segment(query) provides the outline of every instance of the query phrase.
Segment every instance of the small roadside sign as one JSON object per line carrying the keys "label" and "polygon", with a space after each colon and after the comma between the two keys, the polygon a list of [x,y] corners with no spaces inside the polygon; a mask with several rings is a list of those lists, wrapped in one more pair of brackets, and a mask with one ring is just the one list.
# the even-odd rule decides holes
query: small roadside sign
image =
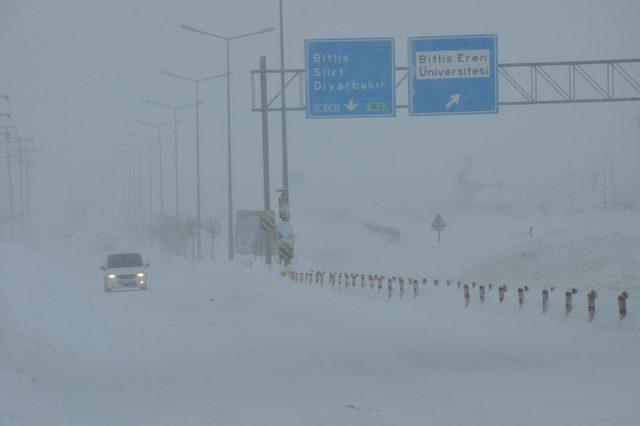
{"label": "small roadside sign", "polygon": [[441,240],[441,232],[445,230],[446,226],[446,224],[440,215],[441,214],[437,214],[433,222],[432,223],[431,227],[438,235],[438,242],[442,241]]}
{"label": "small roadside sign", "polygon": [[289,199],[287,195],[283,194],[278,198],[279,204],[279,215],[280,219],[285,221],[289,220],[290,216],[289,211]]}

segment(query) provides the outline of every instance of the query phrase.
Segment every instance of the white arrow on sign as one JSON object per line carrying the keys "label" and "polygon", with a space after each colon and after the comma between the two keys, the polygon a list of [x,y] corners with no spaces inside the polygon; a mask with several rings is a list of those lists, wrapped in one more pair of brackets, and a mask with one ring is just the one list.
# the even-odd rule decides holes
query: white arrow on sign
{"label": "white arrow on sign", "polygon": [[351,112],[352,112],[360,105],[356,103],[355,104],[353,100],[349,100],[349,103],[344,106]]}
{"label": "white arrow on sign", "polygon": [[450,98],[449,102],[445,105],[445,107],[447,110],[451,108],[454,105],[460,104],[461,94],[453,94],[455,95],[451,95]]}

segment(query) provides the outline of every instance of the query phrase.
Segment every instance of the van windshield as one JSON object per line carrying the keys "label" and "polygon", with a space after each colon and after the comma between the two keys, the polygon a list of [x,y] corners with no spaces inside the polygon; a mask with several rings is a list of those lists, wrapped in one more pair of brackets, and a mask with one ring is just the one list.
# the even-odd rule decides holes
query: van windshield
{"label": "van windshield", "polygon": [[129,254],[116,254],[108,256],[107,265],[108,268],[137,267],[142,267],[142,259],[140,253],[131,253]]}

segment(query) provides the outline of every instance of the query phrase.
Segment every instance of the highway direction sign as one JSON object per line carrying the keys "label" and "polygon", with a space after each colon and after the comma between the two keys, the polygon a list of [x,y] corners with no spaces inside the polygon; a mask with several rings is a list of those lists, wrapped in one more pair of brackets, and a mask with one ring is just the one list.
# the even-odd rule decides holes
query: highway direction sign
{"label": "highway direction sign", "polygon": [[409,39],[409,106],[411,115],[494,113],[498,112],[497,55],[497,37],[493,35],[471,36],[415,37]]}
{"label": "highway direction sign", "polygon": [[395,75],[394,42],[392,38],[371,38],[367,39],[333,39],[307,40],[305,44],[306,64],[307,118],[318,118],[369,117],[395,116]]}

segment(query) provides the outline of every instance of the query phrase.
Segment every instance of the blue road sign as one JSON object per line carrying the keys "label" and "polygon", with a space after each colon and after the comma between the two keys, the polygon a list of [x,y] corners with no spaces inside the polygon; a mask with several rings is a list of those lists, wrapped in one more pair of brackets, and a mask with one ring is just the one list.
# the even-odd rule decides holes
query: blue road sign
{"label": "blue road sign", "polygon": [[363,117],[395,116],[395,75],[394,42],[393,38],[378,38],[374,39],[337,39],[307,40],[305,44],[307,85],[307,118]]}
{"label": "blue road sign", "polygon": [[494,113],[498,112],[497,57],[497,37],[493,35],[471,36],[415,37],[409,39],[409,106],[411,115]]}

